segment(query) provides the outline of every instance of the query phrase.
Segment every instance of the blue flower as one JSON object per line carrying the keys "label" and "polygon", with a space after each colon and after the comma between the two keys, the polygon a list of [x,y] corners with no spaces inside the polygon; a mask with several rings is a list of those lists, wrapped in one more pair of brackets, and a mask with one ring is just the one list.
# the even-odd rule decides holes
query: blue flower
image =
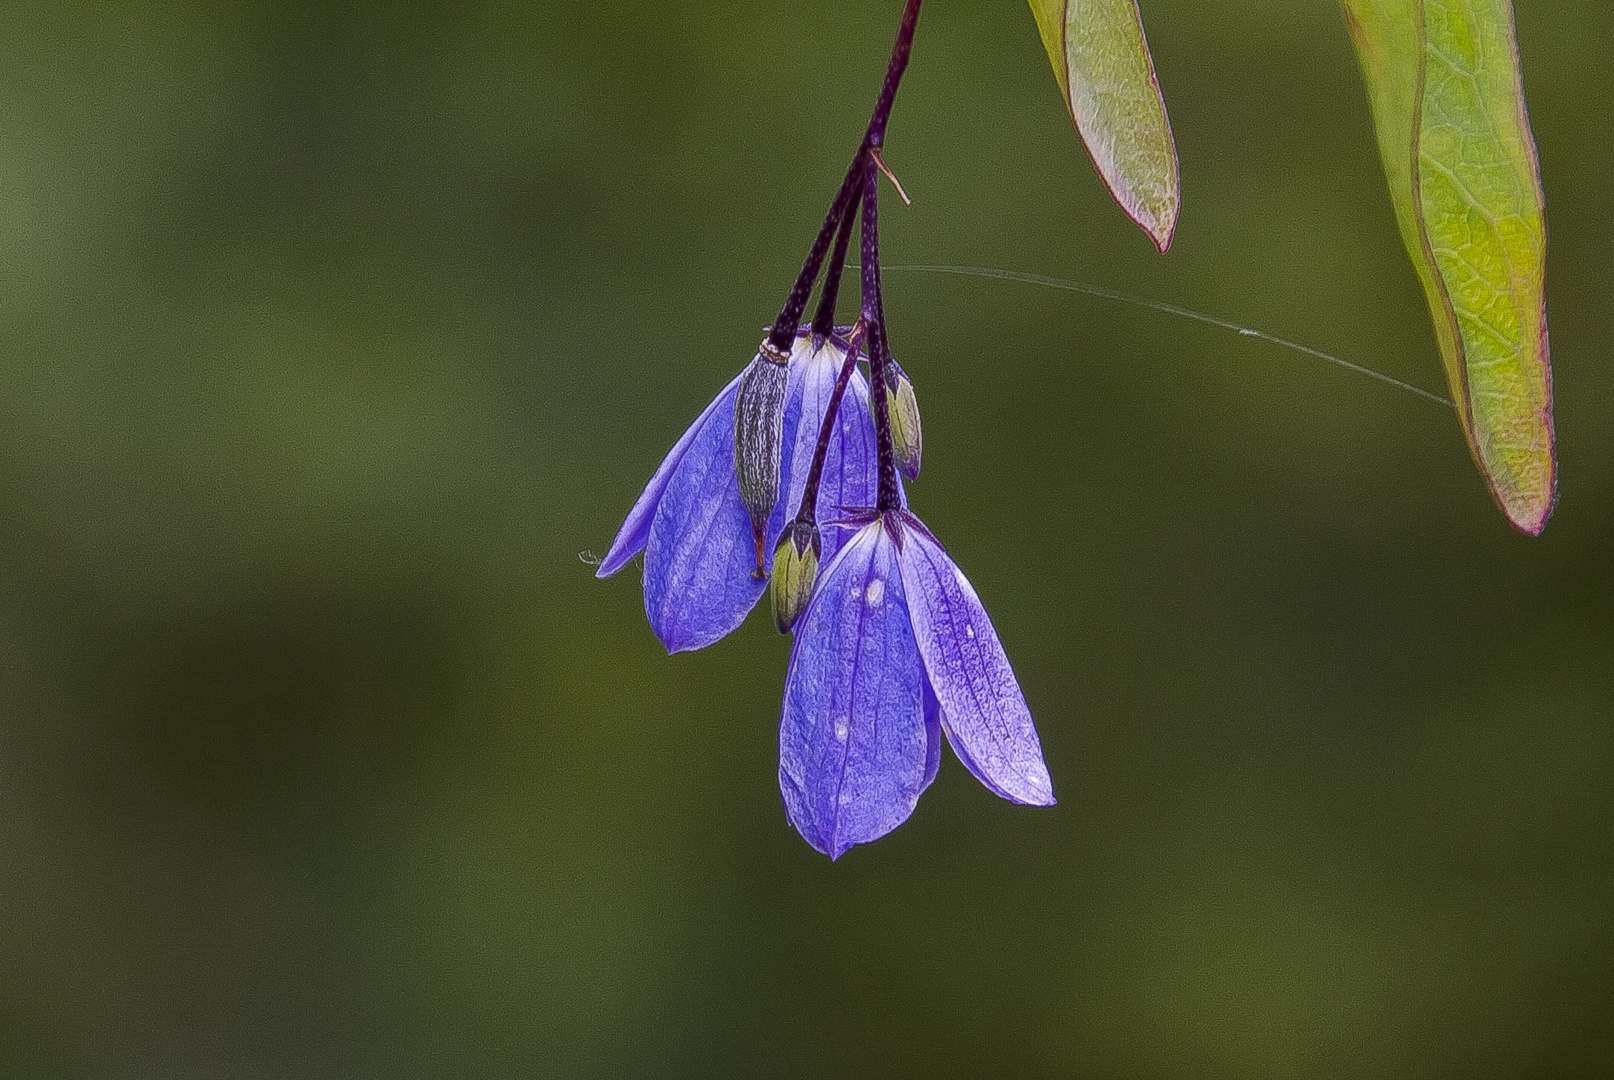
{"label": "blue flower", "polygon": [[[646,615],[652,628],[670,654],[705,647],[738,628],[767,587],[766,577],[755,574],[757,557],[752,517],[742,500],[735,460],[735,408],[743,373],[726,386],[673,446],[629,513],[596,574],[603,578],[619,572],[640,550],[645,552],[643,584]],[[834,337],[816,344],[805,333],[797,338],[789,358],[779,453],[779,475],[789,478],[767,517],[762,551],[764,575],[772,569],[774,542],[799,505],[833,382],[846,355],[845,342]],[[876,444],[872,420],[864,404],[867,382],[857,372],[837,414],[817,503],[828,514],[842,507],[867,507],[875,502]],[[825,558],[832,556],[840,540],[826,536]]]}
{"label": "blue flower", "polygon": [[812,847],[836,859],[853,845],[878,839],[906,820],[938,769],[942,733],[965,766],[991,791],[1018,804],[1053,805],[1052,787],[1029,711],[993,626],[971,585],[924,525],[908,511],[897,509],[860,527],[822,572],[815,595],[798,623],[786,683],[780,733],[780,786],[789,820]]}
{"label": "blue flower", "polygon": [[[867,407],[869,387],[861,371],[854,371],[839,409],[837,424],[830,436],[814,510],[818,521],[844,517],[846,512],[874,507],[878,497],[878,444],[872,416]],[[801,420],[796,423],[790,471],[790,483],[785,502],[787,514],[794,514],[802,499],[815,447],[837,376],[846,356],[845,343],[832,338],[810,351],[801,366],[799,394]],[[822,530],[820,564],[827,564],[842,544],[842,530],[831,528]],[[899,497],[906,498],[899,481]]]}

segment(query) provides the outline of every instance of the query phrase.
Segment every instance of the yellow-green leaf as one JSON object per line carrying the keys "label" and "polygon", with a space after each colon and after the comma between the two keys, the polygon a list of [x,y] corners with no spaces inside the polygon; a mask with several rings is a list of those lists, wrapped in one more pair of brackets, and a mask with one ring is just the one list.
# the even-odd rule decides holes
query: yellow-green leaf
{"label": "yellow-green leaf", "polygon": [[1510,0],[1342,0],[1370,97],[1382,159],[1403,241],[1423,283],[1450,385],[1471,450],[1499,506],[1517,529],[1538,535],[1551,513],[1557,492],[1550,367],[1544,300],[1545,225],[1535,146],[1526,115]]}
{"label": "yellow-green leaf", "polygon": [[1029,0],[1069,111],[1096,169],[1121,208],[1149,234],[1162,253],[1170,246],[1180,203],[1178,164],[1172,135],[1135,0]]}

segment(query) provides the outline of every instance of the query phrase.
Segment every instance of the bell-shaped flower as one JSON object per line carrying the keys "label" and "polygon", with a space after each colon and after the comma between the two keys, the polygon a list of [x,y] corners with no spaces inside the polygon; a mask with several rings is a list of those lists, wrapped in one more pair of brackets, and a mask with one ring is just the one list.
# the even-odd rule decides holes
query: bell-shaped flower
{"label": "bell-shaped flower", "polygon": [[[753,517],[742,494],[736,464],[736,407],[744,372],[728,384],[677,441],[634,504],[596,573],[601,578],[617,573],[642,550],[645,554],[643,579],[645,612],[654,632],[671,654],[706,647],[739,627],[766,589],[774,558],[774,542],[798,508],[833,383],[846,354],[844,341],[833,338],[817,343],[805,334],[798,337],[788,359],[780,437],[777,446],[779,477],[788,478],[766,515],[760,575]],[[828,514],[843,506],[870,506],[874,501],[876,465],[874,427],[866,409],[856,406],[868,389],[861,373],[855,373],[832,432],[817,503]],[[831,558],[841,541],[839,530],[825,529],[822,558]]]}
{"label": "bell-shaped flower", "polygon": [[[830,435],[815,506],[817,520],[840,519],[846,511],[872,507],[878,499],[878,443],[871,413],[853,403],[867,400],[869,386],[862,372],[854,370],[838,410],[837,422]],[[799,407],[801,420],[795,424],[789,486],[785,506],[792,515],[799,507],[806,487],[815,450],[836,381],[847,354],[845,339],[832,337],[809,349],[800,366]],[[817,562],[821,567],[834,557],[846,534],[840,527],[823,528]],[[906,499],[899,482],[899,498]]]}
{"label": "bell-shaped flower", "polygon": [[855,531],[821,572],[816,593],[798,622],[786,683],[780,733],[780,785],[789,820],[812,847],[836,859],[853,845],[878,839],[906,820],[937,771],[943,732],[962,763],[991,791],[1018,804],[1051,805],[1055,800],[1033,721],[994,628],[971,585],[928,530],[906,509],[885,514]]}

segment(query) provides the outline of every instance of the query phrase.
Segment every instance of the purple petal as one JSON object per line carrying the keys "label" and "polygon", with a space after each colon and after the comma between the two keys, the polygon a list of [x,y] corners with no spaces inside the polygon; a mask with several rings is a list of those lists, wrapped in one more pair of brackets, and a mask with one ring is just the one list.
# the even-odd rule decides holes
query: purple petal
{"label": "purple petal", "polygon": [[940,723],[940,706],[927,677],[924,687],[924,715],[928,745],[923,787],[928,788],[938,774],[941,756],[942,734]]}
{"label": "purple petal", "polygon": [[[665,485],[647,536],[644,576],[645,609],[649,623],[670,654],[705,647],[738,628],[767,587],[766,579],[752,576],[756,563],[752,526],[738,490],[734,457],[734,411],[738,380],[734,380],[717,399]],[[764,568],[771,568],[774,542],[783,526],[781,502],[772,513],[764,546]],[[790,467],[790,448],[785,446],[782,470]]]}
{"label": "purple petal", "polygon": [[[878,443],[872,417],[867,403],[868,385],[861,372],[854,372],[840,406],[836,431],[831,438],[820,488],[817,511],[821,521],[832,521],[843,514],[843,509],[874,507],[878,500]],[[833,554],[850,534],[849,530],[829,528],[822,530],[824,550]],[[899,497],[903,486],[898,478]]]}
{"label": "purple petal", "polygon": [[787,677],[780,729],[780,784],[788,818],[810,845],[835,859],[855,844],[877,840],[907,819],[934,774],[940,743],[926,719],[923,673],[909,619],[894,545],[878,522],[855,533],[825,571],[815,597],[799,623]]}
{"label": "purple petal", "polygon": [[[862,477],[862,486],[846,490],[847,499],[833,503],[821,494],[820,502],[821,512],[834,516],[837,507],[873,507],[878,501],[878,443],[869,399],[870,387],[862,372],[858,370],[850,381],[842,407],[842,424],[848,433],[844,445],[845,460],[839,475],[847,478]],[[904,509],[908,507],[905,482],[900,472],[895,478],[900,506]],[[857,426],[848,428],[845,411],[854,400],[859,405]]]}
{"label": "purple petal", "polygon": [[821,421],[840,366],[846,356],[843,349],[827,344],[820,349],[808,351],[799,362],[801,372],[798,393],[787,399],[786,418],[787,440],[793,444],[792,466],[785,501],[792,518],[798,509],[814,454]]}
{"label": "purple petal", "polygon": [[673,475],[689,448],[725,397],[732,397],[741,376],[737,375],[686,430],[666,456],[627,516],[606,556],[597,570],[596,578],[604,578],[615,574],[635,555],[644,548],[655,512]]}
{"label": "purple petal", "polygon": [[943,550],[923,529],[906,527],[899,562],[918,650],[941,709],[940,722],[961,762],[989,789],[1011,801],[1035,805],[1053,805],[1052,787],[1029,711],[993,626],[970,583]]}
{"label": "purple petal", "polygon": [[[848,531],[829,524],[843,516],[843,509],[874,507],[878,495],[876,434],[867,401],[870,389],[861,371],[854,371],[842,398],[836,425],[827,449],[815,512],[821,528],[821,565],[827,565],[846,538]],[[786,499],[787,520],[798,512],[822,423],[845,353],[844,349],[828,345],[803,357],[799,412],[793,416],[787,412],[787,431],[794,430],[793,469]],[[899,493],[906,504],[899,477]]]}

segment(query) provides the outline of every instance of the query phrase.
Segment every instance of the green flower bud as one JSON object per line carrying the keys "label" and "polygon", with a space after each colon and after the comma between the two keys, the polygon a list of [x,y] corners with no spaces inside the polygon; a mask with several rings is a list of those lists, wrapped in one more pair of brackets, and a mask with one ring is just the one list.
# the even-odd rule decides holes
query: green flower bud
{"label": "green flower bud", "polygon": [[758,574],[761,570],[763,531],[779,496],[784,400],[788,375],[788,354],[778,352],[765,340],[742,376],[735,403],[735,452],[737,480],[742,501],[751,519],[757,540]]}
{"label": "green flower bud", "polygon": [[780,633],[788,633],[807,606],[815,586],[821,548],[820,535],[815,526],[798,521],[786,527],[775,553],[770,591],[770,599],[775,620]]}
{"label": "green flower bud", "polygon": [[913,383],[894,359],[888,356],[886,360],[886,376],[888,410],[895,462],[900,473],[909,481],[915,480],[920,472],[922,445],[920,415]]}

